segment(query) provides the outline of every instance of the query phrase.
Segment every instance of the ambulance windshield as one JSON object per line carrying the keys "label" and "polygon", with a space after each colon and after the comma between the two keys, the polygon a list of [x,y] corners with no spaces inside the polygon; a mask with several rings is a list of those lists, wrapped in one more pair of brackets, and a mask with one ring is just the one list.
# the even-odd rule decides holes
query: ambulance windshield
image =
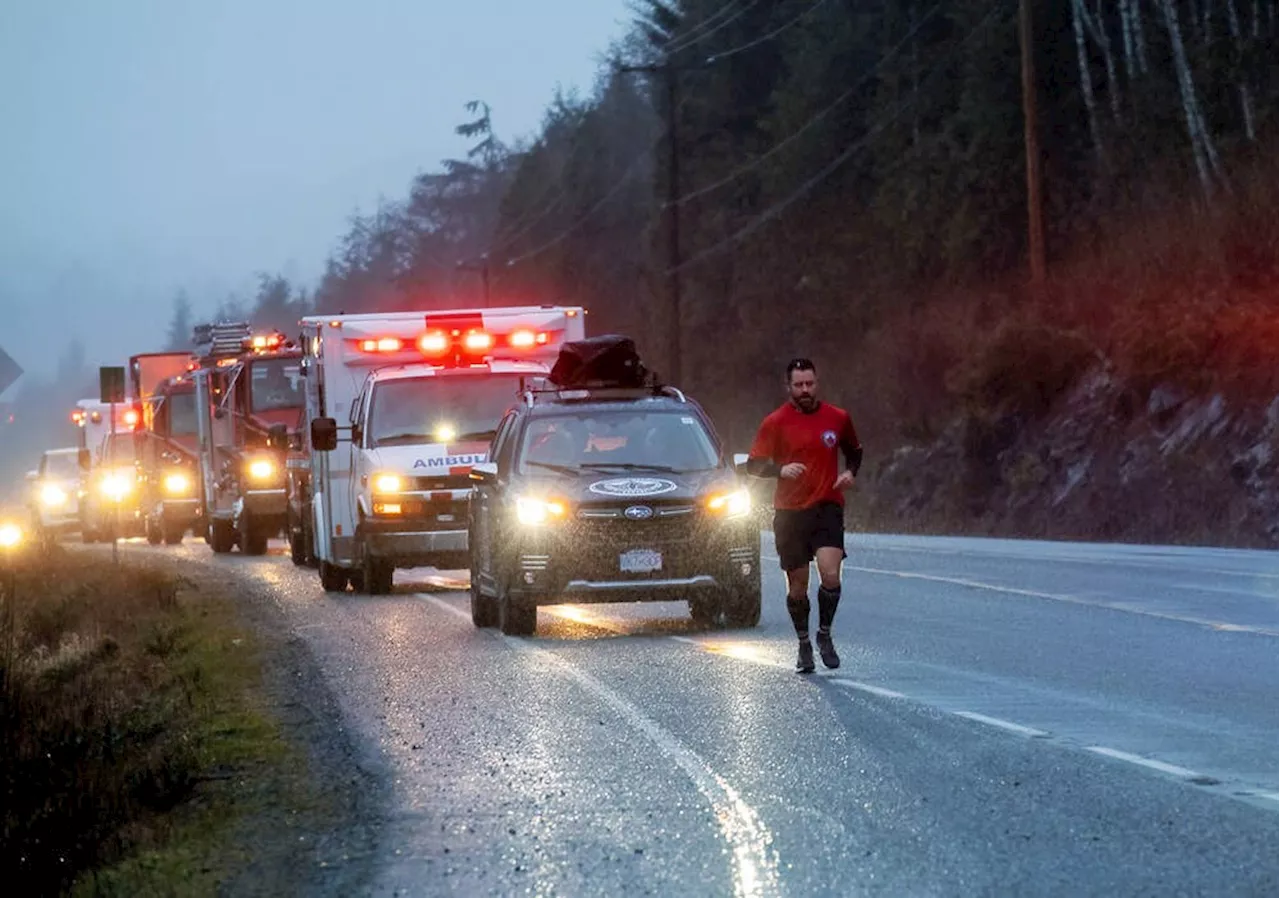
{"label": "ambulance windshield", "polygon": [[489,441],[506,411],[513,404],[519,387],[519,376],[430,376],[392,380],[376,384],[373,390],[367,438],[368,447],[438,442],[445,443],[460,440]]}

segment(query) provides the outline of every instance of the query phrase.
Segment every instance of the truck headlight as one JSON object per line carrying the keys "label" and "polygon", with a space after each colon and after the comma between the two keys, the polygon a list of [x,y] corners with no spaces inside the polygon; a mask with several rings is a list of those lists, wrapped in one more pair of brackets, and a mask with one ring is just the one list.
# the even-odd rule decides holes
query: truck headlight
{"label": "truck headlight", "polygon": [[174,472],[166,475],[163,482],[165,492],[170,495],[181,495],[185,494],[189,491],[191,484],[190,478],[186,474],[179,472]]}
{"label": "truck headlight", "polygon": [[738,517],[748,514],[751,508],[751,499],[748,491],[744,489],[714,494],[707,499],[707,507],[712,511],[729,518]]}
{"label": "truck headlight", "polygon": [[59,507],[65,504],[68,498],[67,494],[62,488],[55,484],[51,483],[45,483],[41,489],[41,502],[47,507],[54,508]]}
{"label": "truck headlight", "polygon": [[388,473],[379,473],[372,476],[373,490],[374,493],[383,494],[398,493],[402,491],[403,485],[403,480],[399,475]]}
{"label": "truck headlight", "polygon": [[132,492],[136,476],[132,471],[113,471],[105,475],[101,482],[101,490],[108,498],[114,501],[120,501]]}
{"label": "truck headlight", "polygon": [[534,526],[547,523],[553,521],[563,519],[567,513],[567,506],[562,502],[557,500],[523,496],[517,498],[516,508],[518,521],[522,524]]}
{"label": "truck headlight", "polygon": [[258,458],[250,461],[246,468],[249,478],[256,481],[264,481],[272,479],[276,473],[276,465],[271,459],[265,458]]}

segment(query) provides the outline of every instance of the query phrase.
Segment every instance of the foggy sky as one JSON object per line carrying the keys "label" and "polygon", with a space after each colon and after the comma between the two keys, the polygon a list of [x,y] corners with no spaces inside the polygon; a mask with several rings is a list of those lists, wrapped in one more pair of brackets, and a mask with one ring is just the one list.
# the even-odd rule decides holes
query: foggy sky
{"label": "foggy sky", "polygon": [[49,372],[71,338],[85,342],[89,364],[123,364],[127,354],[160,348],[176,289],[186,287],[198,309],[208,312],[231,291],[250,292],[257,271],[278,271],[313,286],[352,213],[406,195],[412,176],[466,150],[451,129],[468,116],[463,104],[475,98],[490,103],[495,129],[504,140],[533,134],[557,84],[589,93],[600,58],[628,21],[626,0],[218,0],[5,0],[0,5],[0,322],[0,345],[31,372]]}

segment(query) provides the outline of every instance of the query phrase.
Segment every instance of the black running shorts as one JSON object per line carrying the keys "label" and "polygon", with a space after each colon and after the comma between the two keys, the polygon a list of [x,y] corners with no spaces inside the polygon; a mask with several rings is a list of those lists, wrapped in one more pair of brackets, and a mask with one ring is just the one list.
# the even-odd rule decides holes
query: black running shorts
{"label": "black running shorts", "polygon": [[782,570],[789,571],[805,567],[814,559],[817,549],[826,547],[840,548],[846,558],[844,547],[844,518],[842,506],[834,502],[821,502],[808,508],[799,510],[775,509],[773,528],[777,552]]}

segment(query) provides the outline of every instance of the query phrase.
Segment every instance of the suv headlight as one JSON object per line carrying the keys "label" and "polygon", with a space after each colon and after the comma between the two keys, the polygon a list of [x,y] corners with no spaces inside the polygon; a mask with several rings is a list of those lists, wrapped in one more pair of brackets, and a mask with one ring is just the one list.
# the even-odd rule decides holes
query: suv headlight
{"label": "suv headlight", "polygon": [[710,496],[707,500],[708,509],[729,518],[739,517],[748,514],[751,509],[751,501],[749,492],[743,488],[735,491],[717,493]]}
{"label": "suv headlight", "polygon": [[42,504],[51,508],[59,507],[66,503],[68,496],[65,490],[56,484],[51,483],[47,483],[42,486],[40,496]]}
{"label": "suv headlight", "polygon": [[539,525],[562,519],[567,515],[567,505],[560,500],[522,496],[517,498],[516,509],[518,521],[522,524],[532,526]]}

